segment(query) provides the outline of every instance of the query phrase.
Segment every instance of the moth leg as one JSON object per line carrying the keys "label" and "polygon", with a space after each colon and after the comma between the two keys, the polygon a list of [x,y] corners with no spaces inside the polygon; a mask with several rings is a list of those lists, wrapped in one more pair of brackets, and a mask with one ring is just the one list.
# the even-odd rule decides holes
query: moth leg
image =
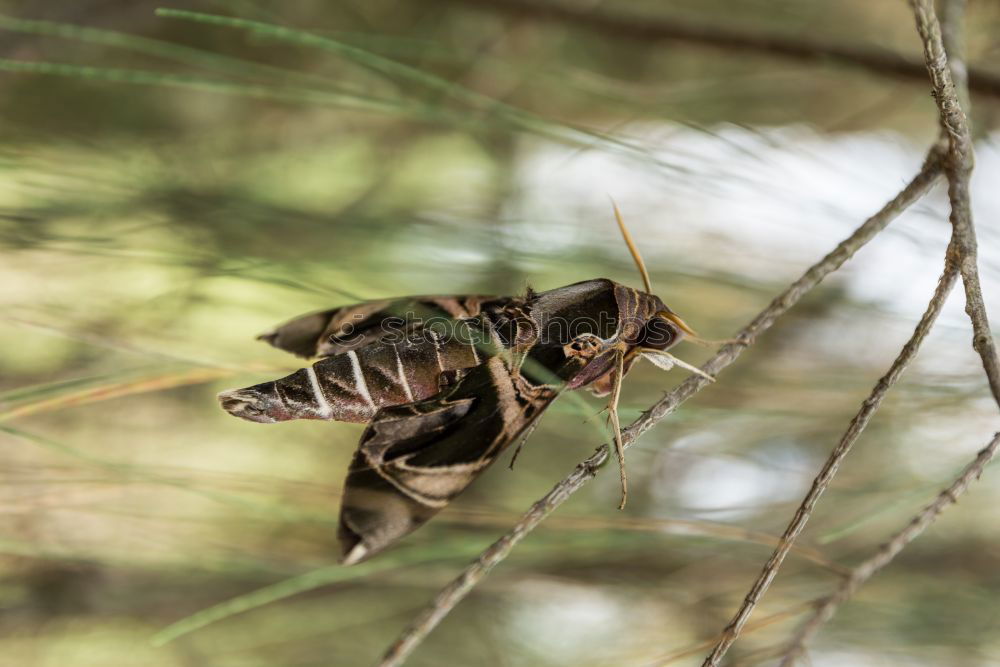
{"label": "moth leg", "polygon": [[539,423],[538,421],[533,421],[527,428],[520,438],[508,466],[510,470],[513,470],[515,462],[527,440],[533,432]]}
{"label": "moth leg", "polygon": [[618,409],[622,381],[624,374],[624,353],[621,349],[615,351],[615,359],[616,365],[614,370],[612,391],[610,401],[607,408],[613,429],[616,452],[619,461],[622,496],[619,509],[625,509],[627,498],[627,476],[625,463],[624,448],[621,433]]}
{"label": "moth leg", "polygon": [[681,360],[668,352],[656,350],[644,350],[641,355],[648,359],[657,366],[665,370],[669,370],[674,366],[682,368],[713,382],[716,381],[714,377],[706,373],[699,368]]}

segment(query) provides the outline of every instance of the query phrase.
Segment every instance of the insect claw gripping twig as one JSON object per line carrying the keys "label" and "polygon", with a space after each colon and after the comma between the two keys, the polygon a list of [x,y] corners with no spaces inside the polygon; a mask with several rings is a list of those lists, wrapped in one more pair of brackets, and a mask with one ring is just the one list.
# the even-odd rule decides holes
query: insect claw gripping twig
{"label": "insect claw gripping twig", "polygon": [[531,423],[520,437],[519,441],[507,467],[512,471],[516,461],[524,445],[539,423],[536,421]]}
{"label": "insect claw gripping twig", "polygon": [[612,395],[608,407],[609,416],[613,430],[615,447],[620,467],[620,476],[622,492],[622,498],[619,506],[620,510],[625,508],[627,500],[627,477],[624,454],[624,445],[622,440],[618,409],[622,379],[624,374],[624,352],[616,349],[616,366],[614,372]]}
{"label": "insect claw gripping twig", "polygon": [[666,351],[652,350],[642,352],[642,356],[653,362],[657,366],[665,370],[670,370],[672,367],[677,366],[706,379],[711,382],[715,382],[715,377],[707,373],[701,369],[678,358]]}
{"label": "insect claw gripping twig", "polygon": [[523,439],[517,446],[509,462],[508,466],[509,470],[513,470],[516,461],[524,445]]}
{"label": "insect claw gripping twig", "polygon": [[673,363],[679,367],[689,371],[706,379],[711,382],[715,382],[715,377],[709,374],[697,367],[667,353]]}

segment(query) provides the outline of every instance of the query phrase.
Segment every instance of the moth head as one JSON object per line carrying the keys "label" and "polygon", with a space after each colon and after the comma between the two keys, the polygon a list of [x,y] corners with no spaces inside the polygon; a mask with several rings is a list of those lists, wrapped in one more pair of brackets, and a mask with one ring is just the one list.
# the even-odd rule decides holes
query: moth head
{"label": "moth head", "polygon": [[696,333],[674,312],[665,307],[656,312],[646,321],[635,343],[636,347],[645,350],[663,351],[672,347],[686,336],[698,337]]}
{"label": "moth head", "polygon": [[675,313],[663,303],[661,299],[653,294],[649,275],[638,249],[632,238],[617,204],[612,200],[614,215],[624,241],[638,269],[644,286],[647,312],[653,311],[653,315],[646,320],[635,344],[641,349],[662,351],[678,342],[685,336],[695,340],[700,340],[696,333]]}

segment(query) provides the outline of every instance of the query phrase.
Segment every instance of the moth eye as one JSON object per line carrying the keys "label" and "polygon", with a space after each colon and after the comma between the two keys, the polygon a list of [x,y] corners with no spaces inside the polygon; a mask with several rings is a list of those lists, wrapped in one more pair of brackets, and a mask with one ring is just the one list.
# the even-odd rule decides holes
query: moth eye
{"label": "moth eye", "polygon": [[652,349],[663,350],[674,342],[677,336],[676,332],[671,323],[660,317],[653,317],[644,327],[637,345],[643,348]]}

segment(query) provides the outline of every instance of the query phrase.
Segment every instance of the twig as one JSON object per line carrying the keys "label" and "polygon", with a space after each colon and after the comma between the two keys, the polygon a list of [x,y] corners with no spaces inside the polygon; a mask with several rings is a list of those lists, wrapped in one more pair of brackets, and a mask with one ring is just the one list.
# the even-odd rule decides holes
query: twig
{"label": "twig", "polygon": [[[950,220],[953,227],[955,247],[966,296],[966,309],[973,326],[973,347],[980,356],[994,398],[1000,406],[1000,363],[992,337],[981,289],[977,261],[977,240],[970,207],[969,183],[973,162],[972,143],[968,120],[960,102],[960,97],[945,51],[940,24],[935,14],[931,0],[911,0],[917,23],[917,28],[924,45],[924,54],[943,128],[948,138],[948,149],[945,165],[951,209]],[[957,34],[958,27],[952,26],[952,34]]]}
{"label": "twig", "polygon": [[[485,551],[454,580],[441,590],[425,610],[407,627],[390,647],[378,665],[384,667],[400,665],[406,658],[489,571],[504,559],[516,544],[564,501],[593,478],[608,456],[607,446],[602,446],[525,513],[510,531]],[[743,350],[805,295],[879,233],[897,216],[926,192],[937,180],[941,173],[940,153],[932,151],[917,174],[899,194],[781,293],[734,338],[737,342],[724,345],[700,368],[715,377],[739,357]],[[650,428],[707,385],[709,380],[693,374],[658,401],[622,432],[623,445],[627,448]]]}
{"label": "twig", "polygon": [[[695,520],[616,516],[607,518],[591,516],[563,516],[547,518],[547,527],[551,530],[597,531],[604,530],[652,534],[656,533],[707,537],[727,541],[734,541],[773,547],[778,543],[780,536],[753,530],[734,524],[700,520]],[[465,525],[506,527],[511,523],[509,513],[456,508],[436,521],[440,522],[449,521]],[[848,576],[850,568],[833,562],[826,558],[820,550],[810,547],[796,546],[793,550],[798,556],[823,568],[838,576]]]}
{"label": "twig", "polygon": [[[966,294],[966,310],[972,323],[974,335],[973,346],[980,355],[993,395],[1000,404],[1000,372],[980,288],[976,257],[976,241],[969,203],[969,175],[973,166],[971,137],[962,102],[968,103],[965,93],[965,70],[961,56],[962,20],[966,0],[947,0],[942,5],[947,27],[944,35],[929,0],[911,0],[940,114],[943,137],[947,142],[946,169],[951,207],[952,244],[949,248],[949,261],[957,266],[962,276]],[[854,569],[833,594],[822,600],[813,614],[798,631],[786,650],[781,664],[790,667],[804,650],[805,645],[851,596],[879,570],[892,561],[900,551],[927,528],[948,505],[955,503],[971,482],[979,477],[1000,446],[1000,434],[997,435],[958,478],[872,557]],[[952,59],[946,57],[945,40]]]}
{"label": "twig", "polygon": [[453,580],[436,595],[432,603],[419,614],[407,629],[390,647],[378,665],[384,666],[399,665],[470,591],[495,565],[504,559],[518,542],[586,481],[595,476],[598,470],[607,460],[609,452],[607,446],[602,445],[588,458],[579,464],[573,472],[530,508],[517,523],[513,529],[486,549],[460,576]]}
{"label": "twig", "polygon": [[785,531],[780,542],[763,568],[737,612],[727,626],[720,639],[703,663],[703,667],[716,667],[738,637],[757,604],[772,582],[795,541],[807,523],[818,501],[835,476],[842,462],[881,404],[886,394],[897,381],[914,357],[927,334],[931,329],[957,279],[957,270],[951,260],[950,251],[945,268],[927,308],[909,339],[884,376],[878,381],[853,418],[844,434],[827,459]]}
{"label": "twig", "polygon": [[[784,35],[748,32],[734,28],[694,23],[675,18],[668,19],[583,9],[566,2],[527,0],[457,0],[462,5],[517,14],[539,20],[556,21],[581,27],[597,32],[638,42],[675,41],[727,51],[743,51],[784,58],[806,63],[837,63],[879,75],[926,83],[926,69],[921,61],[888,50],[859,45],[847,46],[833,41],[821,40],[811,33],[807,39]],[[972,68],[969,72],[969,86],[974,92],[1000,97],[1000,74]]]}
{"label": "twig", "polygon": [[[941,30],[931,0],[911,0],[919,33],[923,42],[926,65],[939,109],[943,133],[947,146],[945,161],[953,231],[946,258],[946,267],[930,305],[913,336],[896,361],[901,360],[915,341],[918,346],[922,336],[920,329],[926,322],[928,329],[954,282],[956,269],[961,272],[966,293],[966,310],[973,324],[973,346],[980,355],[993,395],[1000,405],[1000,368],[991,336],[980,287],[976,258],[976,238],[970,210],[969,179],[972,167],[972,144],[967,119],[962,107],[945,51]],[[774,577],[783,560],[782,545],[773,554],[728,628],[726,636],[703,664],[712,667],[718,664]],[[792,541],[805,525],[815,503],[836,471],[837,465],[850,448],[850,444],[845,448],[843,439],[829,459],[790,524],[786,534]],[[965,0],[960,0],[950,8],[952,21],[960,22]],[[951,25],[949,37],[957,49],[961,38],[960,26]],[[964,67],[955,67],[960,85],[964,83]],[[873,413],[879,404],[868,405],[875,396],[874,391],[859,416],[870,406]],[[845,435],[846,440],[859,419],[857,415]]]}
{"label": "twig", "polygon": [[964,25],[967,4],[966,0],[942,0],[939,5],[940,20],[944,49],[948,59],[948,65],[958,96],[961,107],[968,113],[971,108],[969,97],[968,80],[968,68],[966,62],[965,36]]}
{"label": "twig", "polygon": [[[773,624],[801,614],[815,605],[816,601],[810,600],[795,605],[782,611],[748,622],[744,630],[745,635],[767,627]],[[656,660],[649,663],[649,667],[665,667],[681,659],[694,655],[711,648],[718,637],[711,637],[706,640],[700,641],[694,645],[685,647],[662,656]]]}
{"label": "twig", "polygon": [[800,628],[783,657],[781,667],[791,667],[805,645],[836,612],[840,605],[847,600],[876,573],[891,562],[906,546],[924,532],[948,506],[955,504],[968,488],[970,484],[981,476],[984,469],[996,455],[1000,445],[1000,432],[997,432],[989,443],[950,485],[939,493],[935,500],[928,505],[871,557],[856,567],[848,578],[844,579],[833,594],[821,600],[813,614]]}

